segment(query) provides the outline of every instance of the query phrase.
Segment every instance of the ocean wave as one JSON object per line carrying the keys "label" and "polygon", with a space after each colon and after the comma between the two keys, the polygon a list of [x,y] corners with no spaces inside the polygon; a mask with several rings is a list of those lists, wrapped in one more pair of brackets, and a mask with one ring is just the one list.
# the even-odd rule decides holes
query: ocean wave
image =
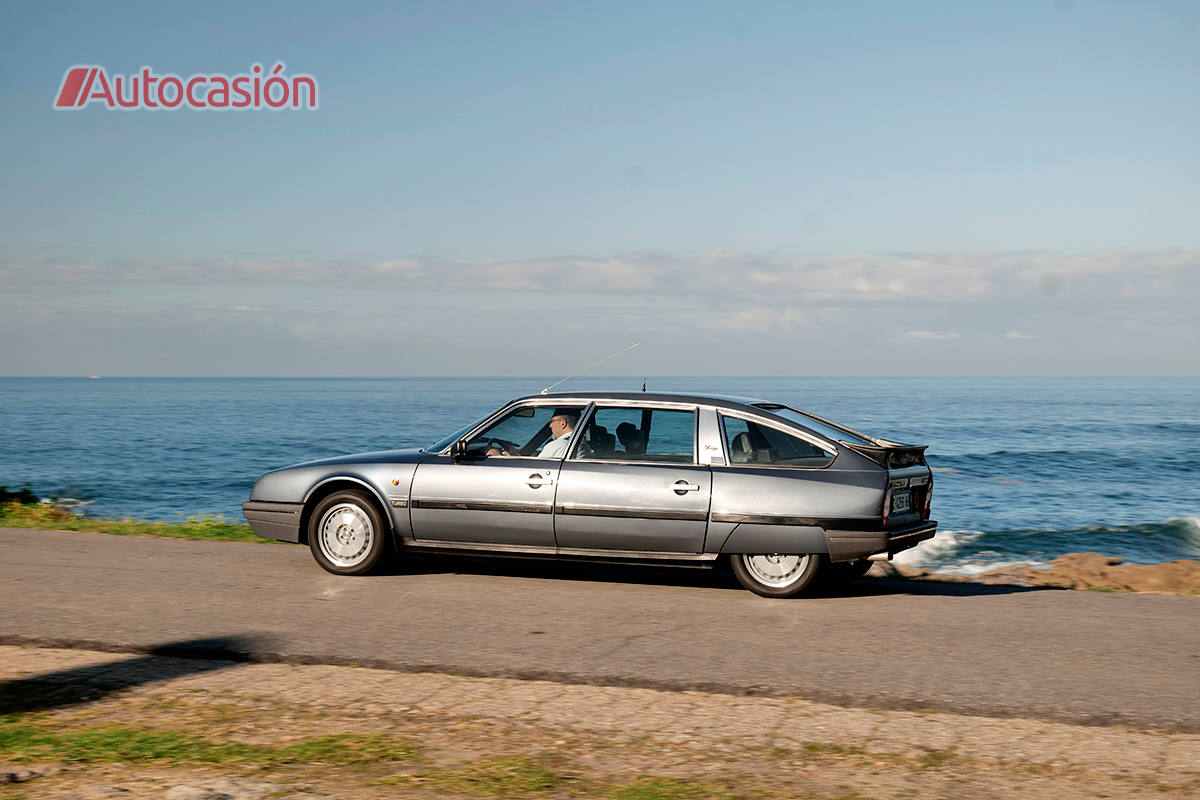
{"label": "ocean wave", "polygon": [[1166,524],[1178,527],[1186,540],[1193,545],[1200,551],[1200,518],[1196,517],[1183,517],[1181,518],[1169,518]]}
{"label": "ocean wave", "polygon": [[1200,423],[1196,423],[1179,421],[1172,421],[1170,422],[1144,423],[1135,423],[1130,426],[1134,428],[1147,428],[1153,430],[1160,430],[1175,433],[1185,432],[1186,433],[1200,433]]}
{"label": "ocean wave", "polygon": [[1195,542],[1200,531],[1200,517],[1172,517],[1162,522],[1109,525],[1104,524],[1079,526],[1075,528],[1045,531],[1049,533],[1068,534],[1078,532],[1090,535],[1098,534],[1172,538],[1178,541]]}
{"label": "ocean wave", "polygon": [[959,531],[947,530],[939,530],[934,538],[921,543],[918,547],[906,550],[896,555],[893,560],[896,564],[916,568],[927,568],[930,563],[943,563],[952,559],[976,540],[987,535],[984,531],[963,530]]}
{"label": "ocean wave", "polygon": [[1121,558],[1132,563],[1159,563],[1172,560],[1200,558],[1200,517],[1177,517],[1160,522],[1117,525],[1089,525],[1046,529],[953,530],[939,531],[935,537],[897,555],[893,561],[907,567],[960,574],[972,574],[1012,564],[1045,564],[1062,555],[1073,552],[1094,552]]}
{"label": "ocean wave", "polygon": [[934,539],[928,540],[917,547],[899,553],[893,558],[893,563],[913,569],[928,569],[938,573],[971,576],[998,568],[1021,565],[1036,565],[1043,562],[1019,557],[989,549],[976,549],[975,543],[988,536],[986,532],[969,530],[951,531],[938,531]]}
{"label": "ocean wave", "polygon": [[1033,562],[1026,560],[969,560],[955,564],[934,569],[934,573],[951,575],[974,576],[997,569],[1022,566],[1044,566],[1044,562]]}

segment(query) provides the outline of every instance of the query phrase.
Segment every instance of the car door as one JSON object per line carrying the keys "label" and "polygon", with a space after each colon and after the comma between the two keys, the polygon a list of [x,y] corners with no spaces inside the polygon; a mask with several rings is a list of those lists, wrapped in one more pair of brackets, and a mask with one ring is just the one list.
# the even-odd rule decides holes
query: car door
{"label": "car door", "polygon": [[611,404],[596,407],[560,471],[554,506],[555,536],[560,552],[575,550],[617,550],[672,553],[702,553],[711,492],[710,468],[696,464],[696,413],[694,408]]}
{"label": "car door", "polygon": [[537,453],[551,441],[550,420],[553,416],[578,418],[584,406],[531,403],[514,407],[500,419],[467,437],[466,456],[456,461],[449,455],[440,455],[417,466],[410,494],[410,518],[414,540],[421,542],[446,542],[527,547],[552,552],[555,548],[552,507],[562,457],[544,458]]}

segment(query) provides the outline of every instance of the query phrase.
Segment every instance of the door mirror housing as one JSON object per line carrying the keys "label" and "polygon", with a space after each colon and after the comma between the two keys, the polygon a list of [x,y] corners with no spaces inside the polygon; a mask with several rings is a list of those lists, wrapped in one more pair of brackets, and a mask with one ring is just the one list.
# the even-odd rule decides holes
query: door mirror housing
{"label": "door mirror housing", "polygon": [[456,463],[465,459],[467,455],[467,442],[463,438],[454,442],[450,451],[451,460]]}

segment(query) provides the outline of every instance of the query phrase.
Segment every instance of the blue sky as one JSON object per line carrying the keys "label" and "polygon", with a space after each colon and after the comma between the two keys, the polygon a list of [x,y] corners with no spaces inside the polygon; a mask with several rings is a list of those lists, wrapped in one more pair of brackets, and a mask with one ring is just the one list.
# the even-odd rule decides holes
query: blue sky
{"label": "blue sky", "polygon": [[[0,36],[0,340],[0,374],[211,375],[562,374],[638,339],[646,345],[601,369],[617,374],[1198,374],[1200,275],[1200,3],[1064,2],[1015,3],[486,3],[26,4],[10,6]],[[50,104],[68,66],[99,63],[111,74],[241,72],[279,61],[320,81],[318,111],[53,111]]]}

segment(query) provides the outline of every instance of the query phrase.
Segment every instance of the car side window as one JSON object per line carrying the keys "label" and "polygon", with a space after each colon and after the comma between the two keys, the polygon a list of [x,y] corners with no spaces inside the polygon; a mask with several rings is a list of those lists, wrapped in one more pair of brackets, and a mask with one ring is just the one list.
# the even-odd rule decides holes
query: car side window
{"label": "car side window", "polygon": [[511,411],[502,418],[475,435],[467,443],[468,455],[474,457],[489,455],[523,456],[528,457],[536,456],[552,438],[550,421],[552,417],[558,416],[577,421],[583,406],[522,406]]}
{"label": "car side window", "polygon": [[582,432],[572,459],[637,461],[693,464],[695,435],[695,412],[669,409],[655,409],[635,407],[603,407],[597,409]]}
{"label": "car side window", "polygon": [[752,464],[782,466],[824,467],[832,463],[835,454],[800,438],[771,427],[733,417],[721,415],[729,451],[729,463],[734,464]]}

